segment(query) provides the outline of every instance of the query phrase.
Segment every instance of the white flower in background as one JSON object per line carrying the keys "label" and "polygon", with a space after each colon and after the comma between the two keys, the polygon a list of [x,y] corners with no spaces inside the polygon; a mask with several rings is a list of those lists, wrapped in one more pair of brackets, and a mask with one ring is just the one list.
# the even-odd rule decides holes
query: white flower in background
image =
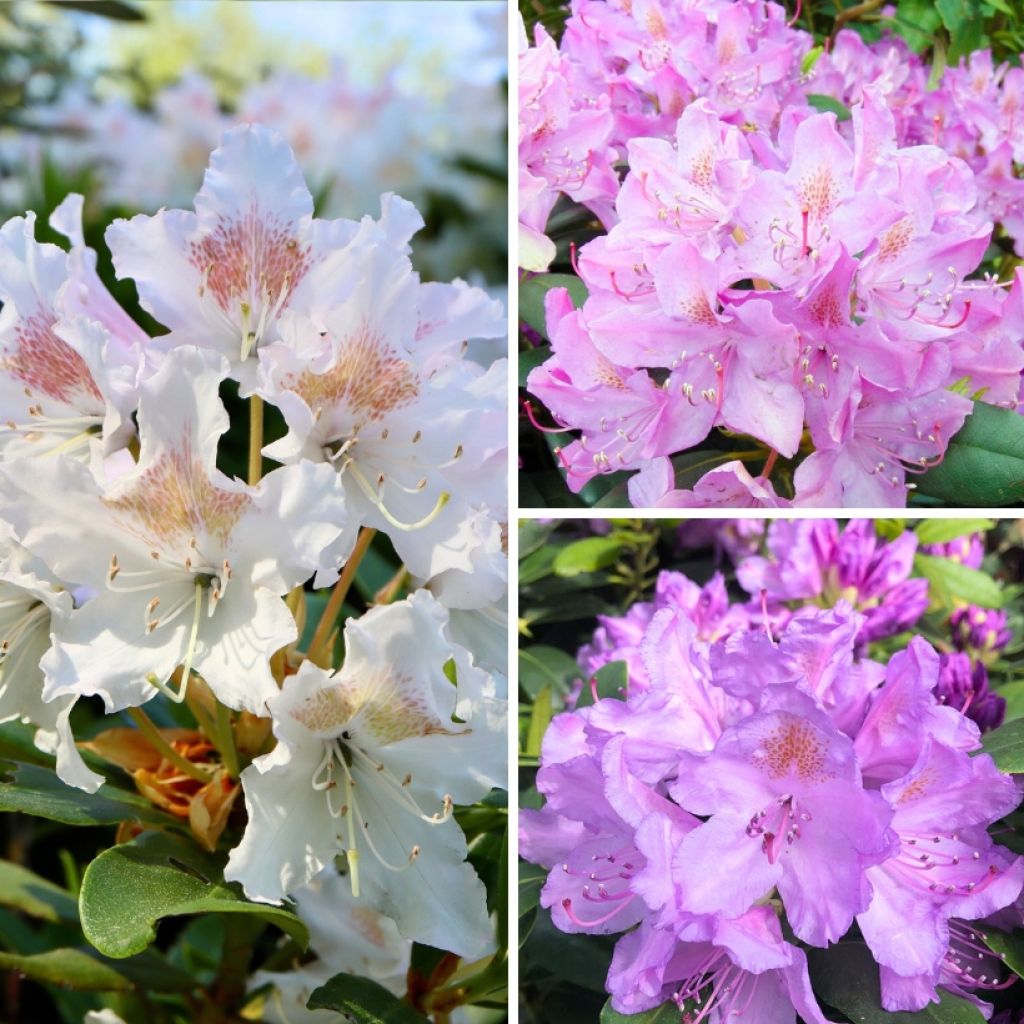
{"label": "white flower in background", "polygon": [[272,654],[296,638],[295,622],[280,596],[321,568],[325,549],[335,551],[347,528],[344,498],[330,468],[306,463],[273,471],[255,489],[224,475],[215,466],[218,439],[228,425],[217,391],[228,369],[222,357],[189,348],[176,349],[143,388],[138,413],[141,447],[138,464],[114,482],[102,483],[80,461],[61,458],[0,466],[0,515],[12,525],[20,541],[63,580],[90,588],[95,594],[70,616],[45,660],[46,697],[100,694],[110,712],[142,703],[156,694],[179,665],[184,682],[194,666],[227,706],[264,714],[264,702],[279,692],[267,664]]}
{"label": "white flower in background", "polygon": [[221,146],[212,153],[202,187],[195,199],[195,211],[169,210],[113,222],[105,235],[119,276],[134,278],[142,305],[172,333],[152,339],[151,345],[162,352],[182,344],[214,349],[231,360],[232,371],[243,383],[250,378],[258,346],[277,337],[277,320],[285,309],[307,310],[314,303],[343,298],[348,282],[349,246],[360,230],[358,222],[313,220],[313,200],[289,146],[278,134],[260,125],[244,125],[225,132]]}
{"label": "white flower in background", "polygon": [[240,881],[249,897],[274,903],[307,883],[339,854],[344,852],[352,893],[395,920],[403,937],[469,956],[480,955],[492,940],[483,885],[466,860],[466,840],[452,816],[452,803],[472,803],[506,782],[505,703],[495,698],[490,677],[473,666],[469,653],[445,639],[446,612],[427,591],[418,591],[403,602],[377,608],[345,624],[345,664],[333,675],[307,661],[268,704],[278,746],[257,760],[241,775],[250,819],[241,843],[231,852],[224,878]]}
{"label": "white flower in background", "polygon": [[51,646],[51,632],[60,629],[71,613],[72,596],[52,580],[42,564],[16,543],[0,542],[5,551],[0,566],[0,722],[17,720],[37,726],[33,742],[42,750],[56,754],[58,775],[65,783],[92,792],[103,782],[102,777],[86,767],[71,735],[69,717],[76,698],[71,696],[45,701],[43,697],[43,673],[39,664]]}
{"label": "white flower in background", "polygon": [[141,332],[124,313],[115,314],[116,303],[96,277],[94,267],[95,254],[85,248],[74,221],[77,196],[69,196],[51,219],[56,228],[75,232],[70,255],[55,245],[38,243],[35,238],[35,214],[10,219],[0,230],[0,452],[4,459],[63,452],[88,456],[91,441],[102,439],[102,449],[109,453],[125,442],[133,430],[130,417],[137,398]]}
{"label": "white flower in background", "polygon": [[113,1010],[108,1009],[104,1009],[99,1011],[90,1011],[86,1013],[84,1020],[84,1024],[126,1024]]}
{"label": "white flower in background", "polygon": [[421,222],[411,205],[385,196],[382,221],[375,232],[367,225],[346,298],[312,316],[282,316],[280,341],[261,349],[259,393],[280,408],[290,432],[264,451],[280,461],[329,461],[339,470],[353,514],[363,523],[386,532],[411,573],[425,580],[449,569],[475,575],[474,584],[491,601],[503,591],[505,566],[498,526],[479,522],[480,514],[505,491],[507,422],[505,414],[507,363],[501,359],[487,370],[460,356],[468,338],[498,336],[505,332],[503,306],[466,284],[421,284],[406,255],[409,235]]}
{"label": "white flower in background", "polygon": [[267,1024],[330,1024],[342,1018],[332,1011],[306,1009],[311,993],[341,972],[371,978],[398,995],[404,994],[412,943],[401,936],[395,922],[352,894],[349,879],[339,875],[333,866],[327,868],[310,883],[293,894],[296,912],[309,929],[311,950],[318,956],[317,960],[287,972],[258,971],[249,980],[249,990],[254,991],[270,984],[274,988],[264,996],[259,1018]]}

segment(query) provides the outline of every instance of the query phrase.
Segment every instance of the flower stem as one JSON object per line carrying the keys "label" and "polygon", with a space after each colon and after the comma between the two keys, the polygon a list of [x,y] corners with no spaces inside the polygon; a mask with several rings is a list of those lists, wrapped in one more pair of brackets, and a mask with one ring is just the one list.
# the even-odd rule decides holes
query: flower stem
{"label": "flower stem", "polygon": [[190,777],[204,783],[208,783],[213,779],[211,775],[184,757],[170,745],[153,722],[141,708],[131,707],[126,710],[130,716],[135,722],[152,747],[166,759]]}
{"label": "flower stem", "polygon": [[345,565],[320,618],[307,652],[307,656],[314,660],[326,644],[359,565],[376,533],[376,528],[362,527],[351,555]]}
{"label": "flower stem", "polygon": [[260,480],[262,473],[263,421],[264,404],[262,398],[254,394],[250,399],[250,426],[248,468],[248,483],[254,487]]}
{"label": "flower stem", "polygon": [[217,700],[216,705],[216,724],[217,746],[224,764],[232,778],[238,778],[240,769],[237,751],[235,745],[230,712],[226,705]]}

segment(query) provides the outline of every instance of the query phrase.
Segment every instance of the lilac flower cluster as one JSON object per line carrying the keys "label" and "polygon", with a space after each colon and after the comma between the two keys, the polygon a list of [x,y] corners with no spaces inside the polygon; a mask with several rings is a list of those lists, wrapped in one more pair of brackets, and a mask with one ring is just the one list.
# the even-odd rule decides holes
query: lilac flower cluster
{"label": "lilac flower cluster", "polygon": [[[628,495],[636,506],[901,506],[914,485],[907,477],[938,463],[971,409],[970,396],[1005,408],[1022,409],[1024,275],[1005,282],[978,273],[997,222],[1013,233],[1022,182],[1013,177],[1012,154],[1024,148],[1024,119],[1014,117],[1019,74],[978,59],[947,74],[942,94],[924,92],[920,60],[898,68],[899,45],[887,39],[873,49],[841,32],[833,53],[822,57],[810,35],[791,26],[779,4],[711,0],[681,6],[654,0],[574,0],[560,49],[538,28],[537,45],[520,54],[521,247],[526,269],[544,270],[555,254],[543,228],[559,194],[588,205],[608,231],[581,248],[575,266],[589,293],[579,310],[561,288],[549,291],[546,310],[552,357],[531,372],[527,387],[576,438],[558,452],[570,489],[578,491],[597,474],[634,469]],[[699,446],[715,428],[754,438],[756,449],[709,471],[689,491],[676,490],[669,456]],[[777,493],[769,476],[778,457],[796,460],[792,500]],[[852,118],[842,123],[807,100],[825,91],[851,103]],[[621,186],[613,170],[616,159],[629,165]],[[858,47],[872,54],[859,78]],[[755,478],[743,463],[762,464]]]}
{"label": "lilac flower cluster", "polygon": [[986,995],[1013,978],[984,942],[986,932],[1021,924],[1024,860],[993,841],[986,828],[1020,805],[1019,788],[979,749],[979,723],[939,697],[940,655],[920,636],[884,661],[866,643],[911,626],[924,609],[925,589],[909,578],[913,534],[884,545],[857,522],[842,532],[820,523],[774,523],[767,533],[768,557],[747,556],[739,564],[740,580],[762,592],[745,604],[731,603],[720,574],[702,588],[677,572],[662,572],[652,601],[603,621],[579,660],[587,673],[614,659],[628,664],[626,692],[554,717],[545,738],[536,782],[546,805],[520,813],[522,855],[550,871],[540,899],[560,929],[569,933],[620,934],[606,983],[618,1013],[638,1013],[674,1000],[685,1022],[740,1020],[757,1024],[826,1024],[809,979],[805,949],[836,944],[856,925],[879,967],[882,1006],[889,1010],[919,1010],[940,998],[939,988],[967,998],[990,1016]]}

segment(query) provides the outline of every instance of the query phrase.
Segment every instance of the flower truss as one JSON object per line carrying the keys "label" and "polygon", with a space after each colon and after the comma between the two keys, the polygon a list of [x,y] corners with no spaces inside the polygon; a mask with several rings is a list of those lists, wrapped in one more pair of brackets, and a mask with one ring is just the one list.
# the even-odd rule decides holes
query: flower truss
{"label": "flower truss", "polygon": [[[928,602],[928,581],[910,576],[918,536],[909,530],[883,540],[871,522],[773,522],[760,553],[737,553],[736,578],[752,597],[734,602],[720,571],[701,587],[680,572],[661,571],[651,601],[634,603],[622,616],[603,616],[592,641],[578,653],[585,681],[573,708],[553,717],[542,743],[536,782],[544,806],[520,812],[520,853],[547,872],[539,902],[562,932],[618,936],[606,982],[613,1010],[630,1016],[674,1003],[686,1023],[740,1021],[750,1024],[825,1024],[817,978],[849,969],[851,954],[870,964],[862,982],[879,990],[880,1009],[912,1012],[957,995],[991,1016],[989,997],[1019,981],[1002,961],[996,940],[1023,924],[1024,859],[999,841],[1006,828],[989,830],[1021,805],[1020,787],[981,748],[981,734],[1000,724],[1007,704],[987,688],[985,667],[1012,639],[1005,615],[961,602],[945,623],[944,656],[919,634]],[[623,663],[624,688],[603,697],[596,680],[613,661]],[[948,569],[962,544],[921,556]],[[833,992],[825,992],[837,1009],[853,1014]],[[963,657],[965,670],[949,670],[949,658]]]}
{"label": "flower truss", "polygon": [[[311,991],[342,971],[385,979],[401,996],[413,941],[474,960],[496,949],[485,886],[467,859],[467,838],[455,815],[505,786],[505,361],[482,366],[465,356],[468,340],[504,336],[502,306],[464,283],[423,283],[411,267],[408,242],[423,223],[412,204],[386,193],[378,220],[320,220],[293,154],[279,134],[249,123],[225,132],[191,211],[170,209],[113,223],[106,234],[118,275],[133,279],[142,305],[167,331],[151,337],[137,326],[102,284],[80,228],[82,197],[70,195],[50,221],[70,241],[70,251],[36,241],[31,213],[0,228],[0,548],[0,722],[26,721],[64,782],[101,798],[125,768],[141,795],[167,813],[163,828],[189,831],[249,900],[292,907],[308,923],[319,959],[295,972],[255,974],[250,990],[273,983],[283,1019],[296,1019]],[[336,626],[350,587],[378,531],[400,563],[371,610]],[[250,400],[248,473],[244,481],[224,471],[225,437],[235,433],[223,396],[234,389]],[[92,714],[127,712],[138,726],[73,735],[74,709],[93,697]],[[264,473],[264,457],[283,463]]]}
{"label": "flower truss", "polygon": [[[977,400],[1015,415],[1024,410],[1022,320],[1024,281],[1011,256],[995,274],[991,245],[1005,234],[1024,247],[1024,183],[1013,171],[1024,150],[1020,69],[995,68],[987,51],[948,71],[935,92],[926,88],[929,68],[891,36],[869,46],[852,29],[841,32],[827,54],[774,3],[716,0],[687,4],[575,0],[559,46],[538,26],[534,47],[522,35],[520,56],[520,254],[524,271],[545,271],[557,255],[545,231],[556,202],[581,204],[599,219],[604,231],[569,257],[587,296],[581,303],[547,282],[544,319],[530,324],[551,343],[530,374],[526,388],[554,417],[555,454],[571,491],[578,492],[597,476],[624,470],[633,505],[666,507],[905,506],[916,476],[939,464]],[[676,469],[689,467],[687,488],[676,484]],[[820,111],[822,95],[844,115]],[[715,449],[722,437],[747,439]]]}

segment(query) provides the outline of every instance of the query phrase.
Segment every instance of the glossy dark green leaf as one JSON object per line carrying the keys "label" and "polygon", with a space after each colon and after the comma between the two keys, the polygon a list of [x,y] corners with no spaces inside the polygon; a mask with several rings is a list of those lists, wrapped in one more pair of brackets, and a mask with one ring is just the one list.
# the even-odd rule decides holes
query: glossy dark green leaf
{"label": "glossy dark green leaf", "polygon": [[878,966],[865,944],[858,942],[850,942],[837,945],[828,950],[810,949],[807,954],[814,991],[822,1002],[831,1005],[859,1024],[983,1024],[984,1018],[972,1004],[939,988],[941,1001],[918,1012],[889,1012],[882,1009]]}
{"label": "glossy dark green leaf", "polygon": [[1024,978],[1024,937],[1019,933],[1013,934],[993,929],[983,928],[982,934],[986,945],[1002,958],[1007,967],[1019,977]]}
{"label": "glossy dark green leaf", "polygon": [[982,738],[982,749],[991,756],[1000,770],[1010,773],[1024,773],[1024,718],[1018,718],[984,734]]}
{"label": "glossy dark green leaf", "polygon": [[588,706],[594,703],[594,690],[598,699],[624,699],[628,680],[628,665],[622,661],[613,661],[603,666],[594,676],[593,686],[588,680],[584,682],[577,704],[578,708]]}
{"label": "glossy dark green leaf", "polygon": [[0,811],[16,811],[72,825],[104,825],[130,821],[173,827],[181,824],[136,793],[107,784],[91,795],[63,783],[52,769],[34,764],[22,764],[3,761],[0,765]]}
{"label": "glossy dark green leaf", "polygon": [[600,1017],[600,1024],[679,1024],[680,1016],[680,1009],[674,1002],[669,1001],[656,1008],[642,1013],[629,1015],[622,1014],[616,1011],[609,1000],[603,1008]]}
{"label": "glossy dark green leaf", "polygon": [[943,500],[950,505],[981,508],[1024,504],[1024,417],[1013,411],[978,402],[962,428],[951,440],[943,462],[916,479],[920,494]]}
{"label": "glossy dark green leaf", "polygon": [[239,885],[224,882],[222,872],[223,858],[203,851],[188,838],[147,831],[129,843],[120,844],[101,853],[89,866],[84,874],[79,903],[82,926],[87,939],[102,953],[115,958],[128,957],[145,949],[156,937],[156,925],[163,917],[210,913],[251,913],[282,929],[302,944],[309,941],[305,925],[288,909],[246,901]]}
{"label": "glossy dark green leaf", "polygon": [[519,676],[519,685],[534,700],[544,687],[550,687],[553,692],[563,696],[568,693],[572,681],[580,677],[581,673],[577,662],[568,654],[560,649],[544,645],[533,645],[519,649],[518,654]]}
{"label": "glossy dark green leaf", "polygon": [[330,1010],[340,1013],[355,1024],[427,1024],[426,1020],[410,1006],[379,984],[369,979],[346,974],[338,974],[313,992],[307,1004],[307,1008]]}
{"label": "glossy dark green leaf", "polygon": [[138,990],[158,992],[188,991],[196,986],[188,974],[170,965],[156,955],[135,957],[114,963],[91,952],[74,948],[58,948],[28,955],[0,952],[0,970],[14,970],[34,980],[81,991],[110,992],[126,992]]}
{"label": "glossy dark green leaf", "polygon": [[519,284],[519,318],[543,337],[548,337],[544,306],[546,293],[556,287],[563,287],[568,289],[576,307],[580,307],[586,299],[587,291],[582,280],[574,275],[566,274],[542,274],[526,278]]}
{"label": "glossy dark green leaf", "polygon": [[3,859],[0,863],[0,904],[13,907],[33,917],[52,922],[63,921],[78,922],[77,900],[67,891],[18,864]]}

